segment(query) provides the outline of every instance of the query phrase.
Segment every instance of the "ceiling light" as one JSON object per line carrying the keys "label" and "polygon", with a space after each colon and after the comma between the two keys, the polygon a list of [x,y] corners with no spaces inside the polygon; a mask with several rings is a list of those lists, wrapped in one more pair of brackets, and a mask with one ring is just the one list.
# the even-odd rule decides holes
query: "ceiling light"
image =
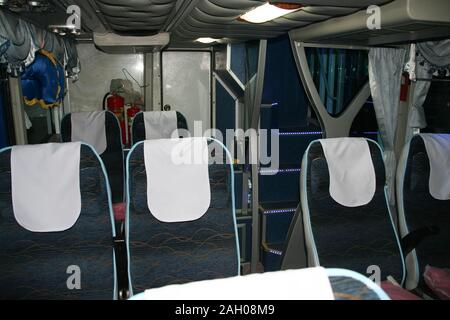
{"label": "ceiling light", "polygon": [[213,43],[219,41],[219,39],[216,39],[208,37],[201,37],[203,38],[199,38],[196,40],[194,41],[206,44]]}
{"label": "ceiling light", "polygon": [[0,0],[0,6],[4,6],[8,5],[8,0]]}
{"label": "ceiling light", "polygon": [[41,5],[40,1],[28,1],[29,6],[36,7],[41,6]]}
{"label": "ceiling light", "polygon": [[270,21],[290,13],[298,10],[303,6],[299,4],[280,3],[276,3],[272,4],[268,2],[257,7],[239,17],[241,19],[251,23],[257,23],[255,24],[264,23]]}

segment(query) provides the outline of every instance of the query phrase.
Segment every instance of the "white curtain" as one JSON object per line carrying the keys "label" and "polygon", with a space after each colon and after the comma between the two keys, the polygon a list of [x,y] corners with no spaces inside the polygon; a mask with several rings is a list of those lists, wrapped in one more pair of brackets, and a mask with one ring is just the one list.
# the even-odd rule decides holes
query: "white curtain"
{"label": "white curtain", "polygon": [[413,87],[413,94],[410,108],[408,116],[408,120],[406,136],[406,141],[412,138],[414,132],[427,126],[423,105],[426,99],[431,83],[431,82],[425,80],[431,80],[434,75],[450,76],[450,39],[438,42],[426,42],[417,44],[417,54],[415,57],[411,57],[411,60],[415,59],[412,70],[408,70],[410,74],[414,74],[417,81]]}
{"label": "white curtain", "polygon": [[405,61],[406,53],[405,49],[379,48],[372,48],[369,53],[369,77],[371,92],[373,100],[380,133],[384,147],[389,203],[395,206],[395,175],[397,162],[394,148],[400,99],[401,81],[402,73]]}
{"label": "white curtain", "polygon": [[425,79],[431,79],[432,77],[427,66],[418,64],[420,65],[416,65],[416,77],[421,80],[416,82],[412,88],[413,92],[412,94],[412,98],[408,115],[408,121],[407,123],[405,141],[409,141],[412,137],[417,129],[425,128],[427,125],[423,105],[426,99],[431,83],[430,81],[425,81]]}
{"label": "white curtain", "polygon": [[418,42],[417,47],[419,54],[419,63],[424,62],[430,66],[431,72],[436,75],[450,75],[450,39],[446,40],[440,41],[434,41],[419,43]]}

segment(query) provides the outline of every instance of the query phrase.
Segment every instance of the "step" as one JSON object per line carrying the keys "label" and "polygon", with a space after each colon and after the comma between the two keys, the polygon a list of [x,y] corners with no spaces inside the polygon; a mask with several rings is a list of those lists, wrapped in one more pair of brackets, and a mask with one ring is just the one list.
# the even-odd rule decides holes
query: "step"
{"label": "step", "polygon": [[281,168],[276,170],[267,168],[261,168],[259,178],[259,202],[297,202],[299,198],[299,184],[301,168],[287,167],[285,168]]}
{"label": "step", "polygon": [[313,131],[308,132],[279,132],[279,164],[295,164],[300,168],[302,160],[304,154],[311,142],[323,138],[321,133]]}
{"label": "step", "polygon": [[378,140],[379,132],[373,131],[368,131],[364,132],[351,132],[350,136],[353,137],[362,137],[370,139],[377,141]]}
{"label": "step", "polygon": [[262,244],[262,248],[265,252],[270,253],[277,256],[282,256],[283,254],[285,243],[271,243],[263,242]]}
{"label": "step", "polygon": [[284,248],[284,243],[270,244],[263,242],[262,245],[262,263],[264,267],[265,272],[270,272],[277,271],[281,270],[282,256]]}
{"label": "step", "polygon": [[299,202],[297,201],[289,201],[285,202],[260,202],[259,206],[259,210],[261,214],[266,215],[275,215],[290,214],[295,213],[297,207]]}
{"label": "step", "polygon": [[288,232],[294,216],[298,205],[298,201],[296,202],[286,202],[266,203],[260,204],[260,213],[264,215],[263,221],[265,230],[265,237],[261,240],[267,243],[284,243],[287,237]]}
{"label": "step", "polygon": [[295,213],[293,212],[288,213],[273,215],[269,215],[265,216],[265,226],[266,230],[264,239],[263,240],[269,243],[281,243],[285,242]]}

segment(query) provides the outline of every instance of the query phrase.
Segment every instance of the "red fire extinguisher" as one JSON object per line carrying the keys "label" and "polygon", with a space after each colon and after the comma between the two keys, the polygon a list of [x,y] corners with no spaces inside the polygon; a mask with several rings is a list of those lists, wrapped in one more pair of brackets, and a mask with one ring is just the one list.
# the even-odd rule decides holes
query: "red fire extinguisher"
{"label": "red fire extinguisher", "polygon": [[127,109],[128,130],[128,135],[130,144],[131,144],[132,138],[132,133],[131,131],[133,120],[137,113],[138,113],[142,110],[140,108],[135,105],[132,105],[131,107]]}
{"label": "red fire extinguisher", "polygon": [[406,72],[402,76],[401,88],[400,97],[400,101],[405,102],[408,100],[409,87],[411,83],[409,76]]}
{"label": "red fire extinguisher", "polygon": [[108,93],[105,95],[106,103],[106,109],[114,113],[119,121],[120,127],[121,127],[122,137],[122,142],[125,146],[126,144],[126,131],[124,112],[124,108],[125,102],[124,98],[118,95],[114,92],[112,94]]}

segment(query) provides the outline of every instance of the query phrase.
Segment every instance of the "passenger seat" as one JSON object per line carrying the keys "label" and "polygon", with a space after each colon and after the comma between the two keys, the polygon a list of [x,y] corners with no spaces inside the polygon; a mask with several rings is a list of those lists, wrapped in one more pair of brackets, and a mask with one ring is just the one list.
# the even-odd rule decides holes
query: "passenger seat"
{"label": "passenger seat", "polygon": [[0,241],[0,299],[110,299],[117,298],[117,289],[114,263],[113,242],[115,231],[108,180],[100,159],[96,153],[90,146],[77,142],[77,143],[16,146],[0,150]]}
{"label": "passenger seat", "polygon": [[[380,280],[384,281],[391,277],[399,284],[403,285],[405,274],[404,260],[399,241],[386,198],[385,170],[382,151],[376,142],[361,138],[340,138],[318,140],[311,143],[303,157],[300,183],[301,203],[287,243],[296,243],[296,246],[289,246],[286,255],[303,255],[302,250],[306,248],[305,264],[310,267],[322,266],[328,268],[345,268],[369,276],[379,273]],[[293,261],[291,256],[283,259]]]}
{"label": "passenger seat", "polygon": [[425,288],[424,274],[427,265],[436,268],[450,268],[450,134],[422,134],[413,137],[404,149],[399,164],[397,174],[397,195],[399,214],[399,225],[401,234],[404,239],[403,244],[406,256],[407,276],[406,286],[408,289]]}
{"label": "passenger seat", "polygon": [[147,111],[145,112],[139,112],[133,120],[132,127],[132,144],[135,144],[141,141],[156,139],[167,139],[172,138],[173,131],[177,129],[187,131],[188,129],[186,118],[179,112],[175,111]]}
{"label": "passenger seat", "polygon": [[124,218],[124,160],[120,126],[116,117],[111,111],[95,111],[93,112],[80,112],[68,114],[62,119],[61,128],[61,134],[62,142],[74,142],[79,141],[87,143],[93,146],[102,159],[106,169],[110,183],[112,194],[112,200],[118,214],[116,216],[117,220],[123,220]]}
{"label": "passenger seat", "polygon": [[[221,143],[211,139],[201,138],[187,138],[183,139],[170,139],[148,140],[135,144],[127,157],[127,201],[126,232],[128,251],[130,291],[131,295],[142,292],[147,289],[182,283],[235,276],[239,274],[240,262],[236,225],[233,171],[229,154]],[[216,158],[219,154],[224,155],[228,163],[208,164],[212,160],[209,148],[214,149]]]}

